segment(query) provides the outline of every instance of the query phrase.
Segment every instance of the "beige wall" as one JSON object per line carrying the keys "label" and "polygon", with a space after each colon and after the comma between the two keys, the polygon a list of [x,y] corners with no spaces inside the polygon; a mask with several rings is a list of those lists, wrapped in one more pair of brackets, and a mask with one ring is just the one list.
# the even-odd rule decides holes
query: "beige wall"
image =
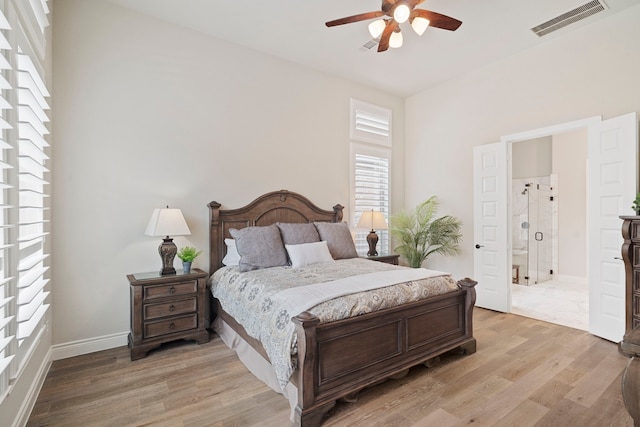
{"label": "beige wall", "polygon": [[558,277],[567,276],[577,277],[586,279],[587,273],[587,226],[586,222],[587,208],[587,174],[586,170],[588,134],[586,128],[575,131],[558,134],[553,136],[553,173],[557,175],[558,181],[558,273]]}
{"label": "beige wall", "polygon": [[640,5],[560,37],[556,37],[537,47],[408,98],[406,104],[406,204],[411,206],[433,194],[439,195],[442,202],[441,212],[459,216],[464,223],[463,253],[456,258],[435,258],[426,265],[453,272],[458,277],[473,276],[473,185],[472,158],[473,146],[495,142],[502,136],[600,115],[607,119],[640,109],[640,52],[637,42],[640,38]]}
{"label": "beige wall", "polygon": [[[403,207],[404,100],[365,86],[339,79],[181,28],[100,1],[56,0],[53,21],[54,43],[53,254],[53,343],[58,345],[116,335],[120,341],[129,328],[129,290],[125,274],[157,270],[161,263],[156,249],[162,239],[143,235],[152,210],[167,205],[182,209],[193,235],[174,239],[179,246],[189,243],[207,249],[208,202],[216,200],[228,208],[240,207],[265,192],[283,189],[304,193],[321,207],[329,208],[338,203],[349,207],[349,102],[352,97],[394,110],[393,207]],[[208,269],[206,252],[196,260],[195,267]]]}
{"label": "beige wall", "polygon": [[512,179],[523,178],[549,176],[552,170],[552,137],[542,137],[524,141],[520,141],[512,145]]}

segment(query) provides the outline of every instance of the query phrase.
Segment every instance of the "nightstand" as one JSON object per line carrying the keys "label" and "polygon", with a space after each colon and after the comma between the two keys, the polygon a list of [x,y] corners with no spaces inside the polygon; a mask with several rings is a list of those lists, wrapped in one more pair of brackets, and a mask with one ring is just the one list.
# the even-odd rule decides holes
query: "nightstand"
{"label": "nightstand", "polygon": [[182,270],[178,270],[176,274],[162,276],[159,272],[139,273],[127,275],[130,285],[130,323],[131,329],[128,338],[128,342],[131,353],[131,361],[145,357],[149,351],[167,342],[179,339],[194,340],[199,344],[209,342],[209,335],[205,323],[205,308],[207,303],[206,286],[207,273],[199,269],[192,269],[190,274],[184,274]]}
{"label": "nightstand", "polygon": [[395,254],[390,254],[392,255],[383,255],[371,256],[363,257],[370,260],[382,262],[390,264],[397,265],[399,264],[399,255]]}

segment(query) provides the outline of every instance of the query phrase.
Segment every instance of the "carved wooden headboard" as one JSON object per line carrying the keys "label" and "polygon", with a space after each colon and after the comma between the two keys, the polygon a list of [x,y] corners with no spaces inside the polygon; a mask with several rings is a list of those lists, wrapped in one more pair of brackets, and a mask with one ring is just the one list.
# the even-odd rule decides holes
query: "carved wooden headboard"
{"label": "carved wooden headboard", "polygon": [[342,221],[344,207],[339,204],[335,205],[332,210],[325,210],[318,207],[305,197],[299,194],[285,190],[281,190],[262,195],[247,205],[238,209],[222,210],[220,203],[213,201],[208,204],[210,215],[209,247],[210,253],[209,273],[213,274],[218,268],[222,267],[222,260],[226,252],[226,248],[223,240],[230,237],[229,229],[234,228],[238,229],[250,226],[265,226],[278,222],[295,223],[320,222],[338,222]]}

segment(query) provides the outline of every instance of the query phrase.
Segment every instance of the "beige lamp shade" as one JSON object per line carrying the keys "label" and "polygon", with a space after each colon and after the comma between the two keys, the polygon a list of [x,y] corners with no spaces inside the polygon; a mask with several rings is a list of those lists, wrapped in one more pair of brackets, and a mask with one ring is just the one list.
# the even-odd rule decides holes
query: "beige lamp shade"
{"label": "beige lamp shade", "polygon": [[363,212],[355,228],[363,229],[376,230],[384,230],[388,229],[383,213],[376,211],[372,210]]}
{"label": "beige lamp shade", "polygon": [[164,208],[162,209],[155,209],[152,214],[151,218],[146,229],[145,234],[151,236],[167,236],[190,235],[190,231],[182,213],[180,209],[168,208]]}

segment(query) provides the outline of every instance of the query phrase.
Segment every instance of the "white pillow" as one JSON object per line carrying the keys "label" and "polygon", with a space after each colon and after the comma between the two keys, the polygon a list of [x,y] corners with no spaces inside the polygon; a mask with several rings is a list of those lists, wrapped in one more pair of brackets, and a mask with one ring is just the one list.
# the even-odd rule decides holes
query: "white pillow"
{"label": "white pillow", "polygon": [[321,241],[317,242],[292,245],[284,245],[287,251],[293,268],[320,263],[334,262],[333,258],[332,258],[326,241]]}
{"label": "white pillow", "polygon": [[223,265],[228,266],[239,266],[240,256],[236,247],[235,240],[233,239],[226,238],[224,241],[226,245],[227,249],[226,254],[222,261]]}

